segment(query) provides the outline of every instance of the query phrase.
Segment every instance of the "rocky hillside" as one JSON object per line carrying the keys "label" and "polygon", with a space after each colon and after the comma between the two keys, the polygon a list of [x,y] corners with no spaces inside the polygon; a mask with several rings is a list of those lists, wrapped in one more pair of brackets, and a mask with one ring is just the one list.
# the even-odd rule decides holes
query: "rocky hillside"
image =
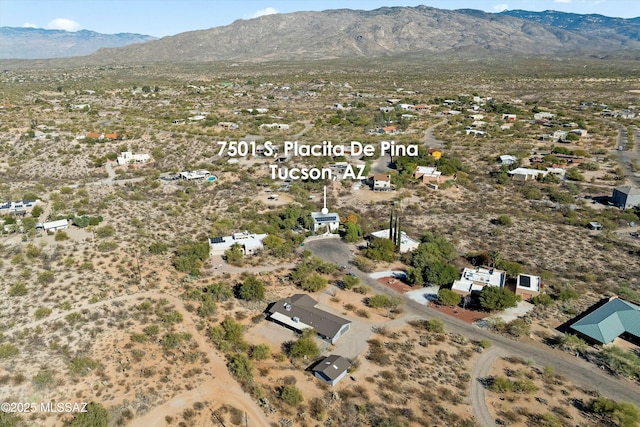
{"label": "rocky hillside", "polygon": [[239,20],[227,26],[183,33],[147,43],[116,49],[104,49],[94,54],[93,59],[100,62],[138,61],[143,62],[235,60],[240,61],[267,60],[315,59],[406,55],[415,55],[427,58],[456,55],[467,58],[509,55],[517,56],[575,54],[599,52],[640,51],[640,40],[622,34],[613,37],[558,27],[506,14],[491,14],[470,10],[448,11],[423,6],[413,7],[386,7],[371,11],[359,11],[346,9],[271,15],[249,20]]}

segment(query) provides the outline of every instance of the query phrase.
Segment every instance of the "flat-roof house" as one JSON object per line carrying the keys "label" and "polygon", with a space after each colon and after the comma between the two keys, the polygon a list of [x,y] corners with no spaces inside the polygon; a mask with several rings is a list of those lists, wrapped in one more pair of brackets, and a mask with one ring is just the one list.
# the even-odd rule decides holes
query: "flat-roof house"
{"label": "flat-roof house", "polygon": [[313,222],[313,229],[314,233],[323,230],[323,229],[328,232],[333,232],[338,230],[340,223],[340,219],[338,213],[332,213],[312,212],[311,215]]}
{"label": "flat-roof house", "polygon": [[[400,235],[400,253],[404,253],[412,251],[418,248],[420,242],[408,236],[405,232],[401,230]],[[371,233],[371,236],[375,238],[384,238],[391,239],[392,234],[394,229],[385,229]]]}
{"label": "flat-roof house", "polygon": [[337,384],[340,380],[346,376],[351,365],[351,363],[344,357],[337,355],[329,355],[324,359],[317,363],[313,369],[314,376],[333,386]]}
{"label": "flat-roof house", "polygon": [[514,180],[524,181],[533,180],[537,179],[540,176],[545,177],[549,172],[545,170],[532,169],[528,168],[517,168],[508,172],[508,174]]}
{"label": "flat-roof house", "polygon": [[3,203],[0,203],[0,215],[7,215],[5,214],[14,215],[24,215],[34,207],[40,200],[22,200],[20,201],[11,201]]}
{"label": "flat-roof house", "polygon": [[517,278],[515,290],[515,294],[521,296],[523,300],[529,300],[534,297],[541,293],[542,285],[541,279],[539,276],[535,276],[526,274],[519,274]]}
{"label": "flat-roof house", "polygon": [[499,156],[502,165],[510,165],[516,163],[518,159],[515,156],[511,155],[503,155]]}
{"label": "flat-roof house", "polygon": [[393,189],[391,185],[391,176],[387,174],[376,174],[369,177],[372,185],[372,190],[377,191],[389,191]]}
{"label": "flat-roof house", "polygon": [[555,118],[556,116],[555,114],[548,112],[537,112],[539,113],[534,113],[534,120],[549,120]]}
{"label": "flat-roof house", "polygon": [[437,167],[417,166],[414,172],[414,178],[418,179],[422,179],[423,184],[432,181],[439,182],[442,174],[441,172],[437,170]]}
{"label": "flat-roof house", "polygon": [[253,255],[264,248],[262,241],[267,237],[267,234],[254,234],[246,231],[235,233],[231,236],[217,237],[209,238],[210,251],[210,255],[222,255],[227,250],[237,243],[240,247],[245,255]]}
{"label": "flat-roof house", "polygon": [[636,340],[640,340],[640,307],[617,297],[613,297],[607,302],[572,324],[570,328],[585,337],[593,341],[603,344],[609,344],[616,338],[620,336],[626,336]]}
{"label": "flat-roof house", "polygon": [[42,223],[38,223],[35,228],[40,228],[44,230],[46,232],[50,232],[48,231],[54,232],[60,230],[65,229],[69,227],[69,221],[66,219],[63,219],[59,220]]}
{"label": "flat-roof house", "polygon": [[195,170],[190,172],[188,171],[182,171],[179,175],[181,179],[186,180],[198,180],[205,179],[212,174],[207,170],[202,169],[200,170]]}
{"label": "flat-roof house", "polygon": [[333,344],[345,333],[350,329],[350,321],[341,317],[329,313],[316,307],[317,303],[314,299],[305,294],[296,294],[273,303],[267,310],[267,318],[286,327],[290,328],[300,333],[307,329],[312,328],[324,339]]}
{"label": "flat-roof house", "polygon": [[614,188],[612,196],[612,202],[614,205],[623,209],[629,209],[640,205],[640,188],[636,188],[629,186],[622,186]]}
{"label": "flat-roof house", "polygon": [[490,286],[502,288],[505,284],[506,280],[506,272],[492,268],[477,267],[475,268],[465,268],[462,273],[461,279],[454,282],[451,290],[463,296],[465,296],[474,292],[481,292],[485,286]]}
{"label": "flat-roof house", "polygon": [[150,161],[151,157],[149,154],[134,154],[131,152],[126,151],[121,153],[121,155],[117,157],[117,161],[118,165],[123,165],[140,163],[144,163]]}

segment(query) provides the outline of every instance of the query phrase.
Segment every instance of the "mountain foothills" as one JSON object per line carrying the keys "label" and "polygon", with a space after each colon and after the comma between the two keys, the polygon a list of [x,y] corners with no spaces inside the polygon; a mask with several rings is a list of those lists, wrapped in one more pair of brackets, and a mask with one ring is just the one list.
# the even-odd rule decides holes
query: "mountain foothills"
{"label": "mountain foothills", "polygon": [[71,32],[60,30],[51,30],[36,28],[26,28],[0,27],[0,59],[14,58],[20,59],[59,58],[88,55],[101,48],[118,47],[155,40],[152,36],[128,33],[110,34],[103,34],[86,30]]}
{"label": "mountain foothills", "polygon": [[[638,19],[629,20],[609,18],[597,20],[577,15],[546,12],[536,15],[511,16],[507,14],[492,14],[470,10],[451,11],[422,6],[414,7],[385,7],[371,11],[350,10],[346,9],[271,15],[249,20],[238,20],[227,26],[183,33],[158,40],[116,49],[102,49],[91,57],[95,62],[115,62],[130,61],[145,62],[233,60],[237,61],[268,60],[316,59],[393,56],[422,56],[427,58],[457,56],[463,58],[512,55],[526,56],[584,54],[595,54],[605,56],[629,54],[635,57],[640,51],[640,23]],[[542,22],[534,21],[548,15]],[[585,23],[571,25],[579,20]]]}

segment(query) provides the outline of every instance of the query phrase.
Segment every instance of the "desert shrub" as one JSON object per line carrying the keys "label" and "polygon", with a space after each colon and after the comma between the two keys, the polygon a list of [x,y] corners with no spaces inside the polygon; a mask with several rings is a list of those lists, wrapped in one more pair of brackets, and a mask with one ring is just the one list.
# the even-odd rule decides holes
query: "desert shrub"
{"label": "desert shrub", "polygon": [[348,290],[351,290],[352,288],[360,283],[360,279],[357,276],[353,275],[345,275],[342,281],[344,288]]}
{"label": "desert shrub", "polygon": [[297,340],[289,347],[288,355],[292,358],[301,358],[305,357],[312,358],[317,357],[320,353],[319,349],[316,343],[312,337],[304,335]]}
{"label": "desert shrub", "polygon": [[32,379],[33,384],[39,389],[42,389],[50,386],[55,383],[55,378],[53,372],[49,369],[44,368],[40,370]]}
{"label": "desert shrub", "polygon": [[37,281],[40,284],[50,284],[54,282],[55,281],[55,277],[52,271],[45,271],[38,274]]}
{"label": "desert shrub", "polygon": [[27,289],[26,285],[22,282],[17,282],[10,286],[8,295],[11,297],[19,296],[23,296],[27,294]]}
{"label": "desert shrub", "polygon": [[251,358],[257,360],[264,360],[269,358],[271,354],[271,350],[269,346],[266,344],[259,344],[252,347],[251,352]]}
{"label": "desert shrub", "polygon": [[19,354],[19,349],[15,346],[11,344],[7,343],[3,344],[0,344],[0,359],[3,359],[10,358]]}
{"label": "desert shrub", "polygon": [[599,397],[590,402],[589,407],[590,410],[595,413],[605,415],[613,419],[622,427],[636,427],[640,419],[640,411],[638,407],[632,403],[628,402],[617,402],[603,397]]}
{"label": "desert shrub", "polygon": [[553,300],[550,295],[546,293],[542,293],[532,298],[531,302],[537,306],[542,306],[547,307],[553,304]]}
{"label": "desert shrub", "polygon": [[35,311],[34,315],[37,320],[38,318],[38,320],[48,316],[52,313],[52,309],[44,307],[40,307]]}
{"label": "desert shrub", "polygon": [[435,318],[431,319],[430,319],[425,322],[425,329],[430,332],[437,333],[444,333],[445,329],[444,327],[444,323],[442,320]]}
{"label": "desert shrub", "polygon": [[113,236],[115,233],[115,228],[110,225],[105,225],[107,226],[100,227],[95,230],[95,235],[100,238],[107,238]]}
{"label": "desert shrub", "polygon": [[449,289],[441,288],[438,292],[438,304],[446,306],[458,306],[461,302],[462,299],[460,295],[456,293]]}
{"label": "desert shrub", "polygon": [[65,231],[61,230],[59,230],[55,233],[54,238],[54,240],[57,241],[64,241],[69,240],[69,236],[68,235]]}
{"label": "desert shrub", "polygon": [[576,335],[572,334],[564,334],[559,340],[559,347],[564,350],[574,352],[584,353],[587,347],[586,343],[583,339]]}
{"label": "desert shrub", "polygon": [[70,361],[68,366],[70,374],[73,376],[80,376],[84,375],[98,367],[100,364],[95,360],[89,357],[85,356],[79,356],[74,358]]}
{"label": "desert shrub", "polygon": [[70,427],[107,427],[109,422],[109,413],[103,406],[98,403],[92,403],[87,404],[86,412],[80,412],[75,417],[68,425]]}
{"label": "desert shrub", "polygon": [[165,254],[168,250],[168,246],[166,243],[160,242],[153,242],[149,247],[149,253],[158,255]]}
{"label": "desert shrub", "polygon": [[599,356],[603,363],[613,371],[620,375],[622,375],[635,380],[640,380],[640,357],[632,352],[628,352],[614,346],[607,346],[602,349]]}
{"label": "desert shrub", "polygon": [[525,335],[529,335],[530,331],[530,325],[521,319],[515,319],[507,324],[507,332],[511,335],[515,337],[519,337]]}
{"label": "desert shrub", "polygon": [[254,370],[253,365],[248,356],[244,353],[235,353],[230,356],[228,365],[231,373],[237,378],[241,381],[245,381],[247,382],[252,380],[254,375]]}
{"label": "desert shrub", "polygon": [[285,385],[281,390],[279,396],[281,400],[288,404],[292,406],[299,406],[303,402],[304,398],[301,390],[293,385]]}
{"label": "desert shrub", "polygon": [[511,217],[507,215],[500,215],[495,221],[497,225],[508,226],[512,225],[513,222],[512,221]]}
{"label": "desert shrub", "polygon": [[311,292],[315,292],[325,288],[328,282],[321,276],[317,274],[312,274],[304,279],[301,285],[304,290]]}
{"label": "desert shrub", "polygon": [[238,298],[249,301],[260,301],[264,299],[266,289],[264,283],[260,281],[256,278],[254,276],[250,276],[239,286],[238,291]]}

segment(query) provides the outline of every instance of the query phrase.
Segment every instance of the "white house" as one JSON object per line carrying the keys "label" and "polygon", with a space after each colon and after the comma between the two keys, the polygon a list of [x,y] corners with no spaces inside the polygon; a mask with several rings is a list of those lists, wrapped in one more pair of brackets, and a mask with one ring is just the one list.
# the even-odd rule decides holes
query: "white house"
{"label": "white house", "polygon": [[375,191],[389,191],[393,189],[391,183],[391,179],[390,175],[386,174],[376,174],[369,177],[372,185],[372,189]]}
{"label": "white house", "polygon": [[[418,248],[420,243],[414,239],[408,236],[405,232],[401,230],[400,235],[400,253],[410,252]],[[390,239],[391,234],[394,229],[385,229],[371,233],[371,236],[378,238],[385,238]]]}
{"label": "white house", "polygon": [[338,355],[329,355],[318,363],[313,369],[314,376],[333,386],[337,384],[340,380],[346,376],[351,365],[347,359]]}
{"label": "white house", "polygon": [[209,238],[210,251],[210,255],[222,255],[227,250],[237,243],[240,247],[245,255],[252,255],[263,249],[263,245],[262,240],[267,237],[267,234],[253,234],[246,231],[244,232],[234,233],[233,235],[229,236]]}
{"label": "white house", "polygon": [[65,229],[69,227],[69,223],[67,219],[63,219],[59,220],[42,223],[38,223],[35,228],[40,228],[44,230],[46,232],[50,232],[48,231],[54,232],[60,230]]}
{"label": "white house", "polygon": [[507,173],[515,180],[526,181],[531,180],[535,180],[540,176],[545,177],[549,172],[545,170],[532,169],[528,168],[517,168]]}
{"label": "white house", "polygon": [[276,123],[272,123],[268,124],[264,123],[259,126],[259,128],[263,129],[265,128],[270,129],[274,129],[287,130],[290,128],[289,124]]}
{"label": "white house", "polygon": [[117,157],[117,161],[118,165],[123,165],[139,163],[144,163],[150,161],[151,157],[149,154],[134,154],[131,152],[125,151],[127,152],[121,152],[120,156]]}
{"label": "white house", "polygon": [[534,113],[534,120],[548,120],[552,119],[556,117],[556,115],[549,112],[537,112],[539,113]]}
{"label": "white house", "polygon": [[415,109],[414,105],[410,104],[398,104],[398,108],[405,111],[412,111]]}
{"label": "white house", "polygon": [[190,172],[188,171],[184,171],[179,174],[180,178],[184,180],[197,180],[204,179],[211,175],[209,171],[202,169],[200,170],[195,170]]}
{"label": "white house", "polygon": [[414,172],[414,178],[418,179],[422,179],[423,183],[434,181],[439,182],[442,174],[440,170],[438,172],[437,167],[417,166]]}
{"label": "white house", "polygon": [[481,292],[485,286],[490,286],[502,288],[505,284],[506,280],[506,272],[492,268],[490,269],[480,267],[474,268],[464,268],[461,279],[454,282],[451,290],[463,296],[465,296],[473,292]]}
{"label": "white house", "polygon": [[542,287],[542,282],[540,276],[534,276],[526,274],[519,274],[517,278],[515,293],[517,295],[521,295],[524,300],[529,300],[535,296],[539,295],[541,291]]}
{"label": "white house", "polygon": [[340,219],[338,213],[332,213],[312,212],[311,215],[313,222],[313,229],[314,233],[324,229],[328,232],[334,232],[338,230],[340,223]]}

